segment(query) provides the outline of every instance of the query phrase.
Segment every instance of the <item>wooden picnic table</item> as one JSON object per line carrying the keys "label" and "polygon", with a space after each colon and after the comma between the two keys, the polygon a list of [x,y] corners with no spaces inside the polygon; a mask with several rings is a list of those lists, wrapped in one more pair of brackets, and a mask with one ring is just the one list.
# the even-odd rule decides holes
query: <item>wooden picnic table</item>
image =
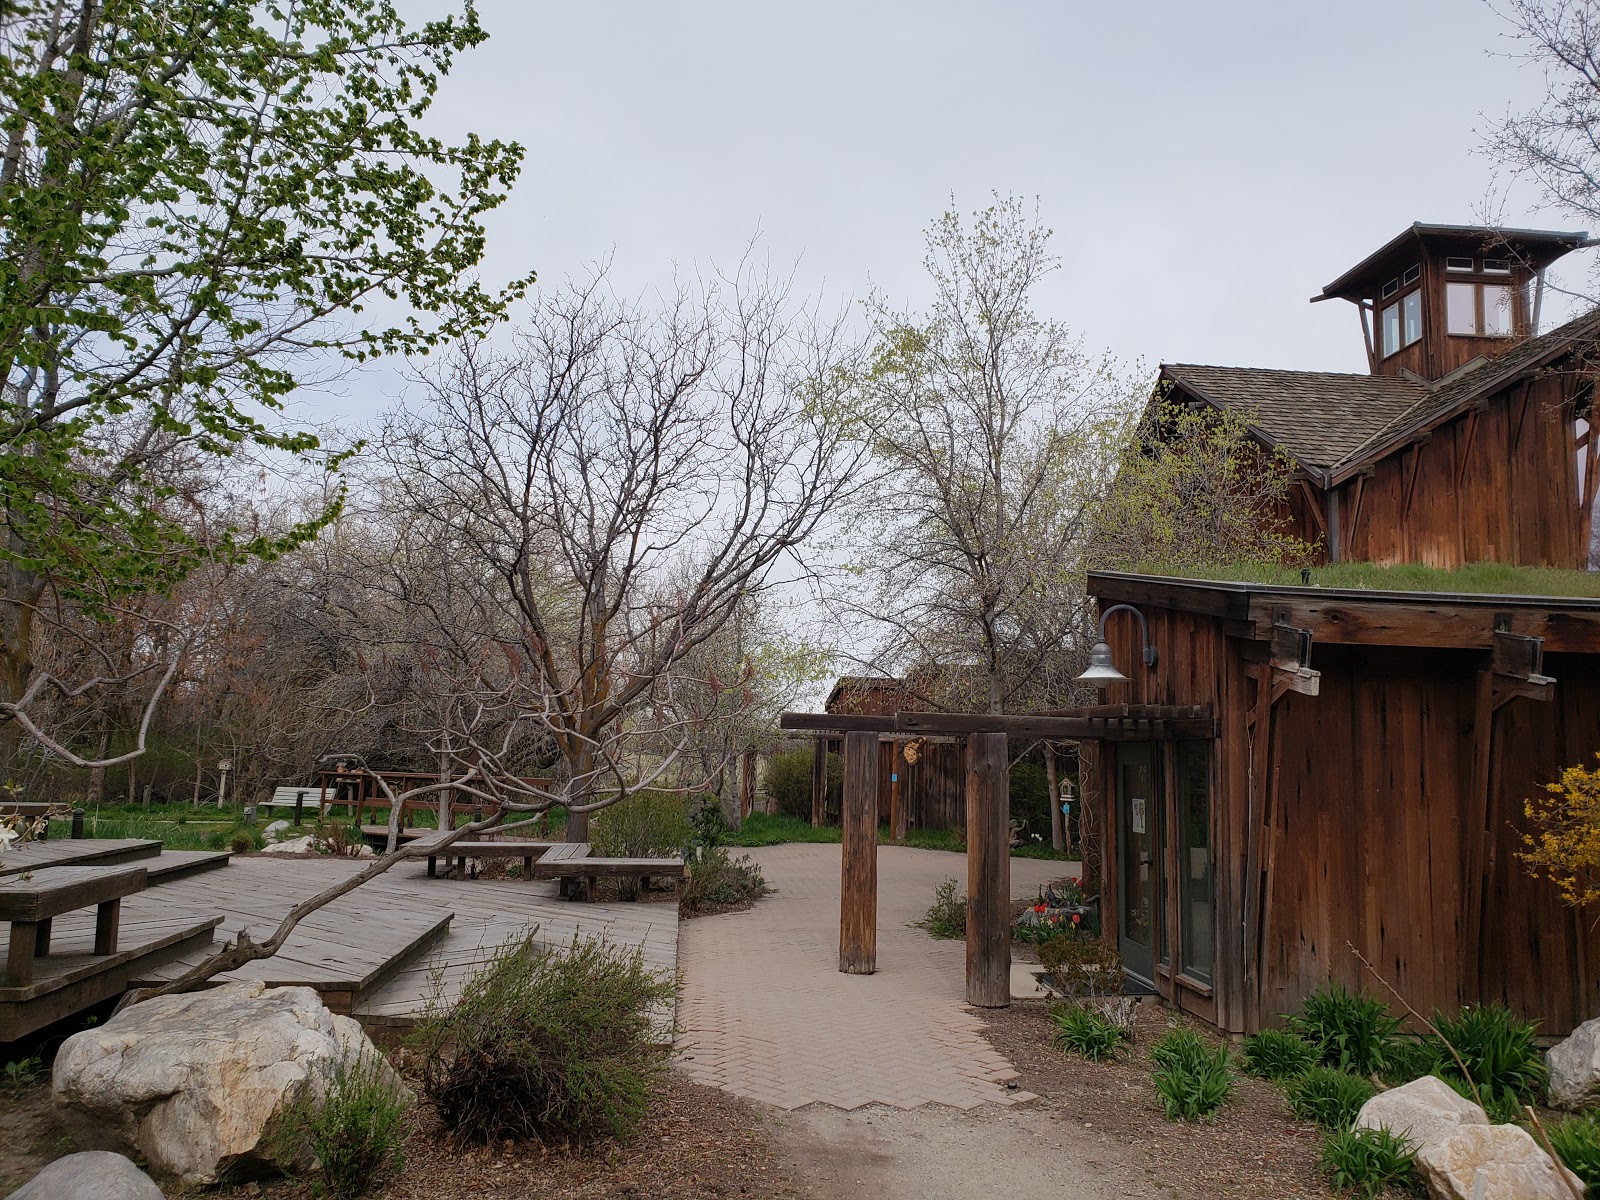
{"label": "wooden picnic table", "polygon": [[121,898],[145,889],[148,874],[145,868],[65,867],[43,869],[26,880],[14,877],[0,881],[0,918],[11,923],[4,982],[7,987],[22,987],[32,982],[34,959],[49,955],[52,917],[94,905],[97,909],[93,954],[101,957],[117,953]]}

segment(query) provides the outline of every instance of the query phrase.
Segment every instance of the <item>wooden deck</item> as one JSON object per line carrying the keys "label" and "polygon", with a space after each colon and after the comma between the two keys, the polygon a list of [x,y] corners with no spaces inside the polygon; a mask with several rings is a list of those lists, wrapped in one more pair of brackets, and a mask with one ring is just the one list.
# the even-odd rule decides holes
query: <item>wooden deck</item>
{"label": "wooden deck", "polygon": [[160,840],[142,839],[63,839],[61,840],[27,842],[8,851],[0,868],[0,876],[8,876],[51,866],[86,865],[110,865],[137,861],[155,857],[162,852]]}
{"label": "wooden deck", "polygon": [[[517,880],[451,880],[427,878],[422,860],[404,863],[303,921],[277,956],[248,966],[226,978],[260,978],[276,984],[303,983],[318,987],[333,1008],[345,1004],[366,1025],[404,1028],[424,1010],[438,985],[445,1002],[456,998],[464,981],[509,940],[536,926],[540,941],[559,946],[577,937],[603,936],[616,945],[639,948],[647,965],[667,978],[676,976],[677,908],[675,903],[576,903],[559,898],[554,883]],[[124,901],[124,913],[155,906],[223,915],[218,937],[231,939],[242,927],[264,939],[293,905],[364,866],[353,859],[235,856],[227,868],[181,878]],[[148,974],[145,983],[173,978],[204,955],[194,954]],[[671,1013],[662,1012],[659,1022],[664,1039],[670,1033]]]}

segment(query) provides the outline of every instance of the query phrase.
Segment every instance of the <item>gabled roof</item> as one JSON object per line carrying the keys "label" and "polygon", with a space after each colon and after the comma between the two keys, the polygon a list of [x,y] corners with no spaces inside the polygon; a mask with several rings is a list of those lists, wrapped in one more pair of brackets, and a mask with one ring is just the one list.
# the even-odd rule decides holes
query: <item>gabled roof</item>
{"label": "gabled roof", "polygon": [[1253,412],[1253,428],[1263,442],[1288,454],[1300,466],[1327,471],[1417,407],[1427,396],[1427,386],[1408,378],[1384,376],[1185,364],[1162,364],[1161,374],[1183,390],[1217,407]]}
{"label": "gabled roof", "polygon": [[1320,477],[1323,487],[1336,483],[1408,444],[1414,437],[1476,401],[1510,385],[1580,346],[1600,339],[1599,307],[1549,332],[1516,345],[1499,356],[1459,370],[1430,385],[1417,378],[1164,363],[1160,376],[1185,392],[1216,407],[1241,409],[1253,413],[1252,429],[1263,442],[1286,453],[1309,474]]}

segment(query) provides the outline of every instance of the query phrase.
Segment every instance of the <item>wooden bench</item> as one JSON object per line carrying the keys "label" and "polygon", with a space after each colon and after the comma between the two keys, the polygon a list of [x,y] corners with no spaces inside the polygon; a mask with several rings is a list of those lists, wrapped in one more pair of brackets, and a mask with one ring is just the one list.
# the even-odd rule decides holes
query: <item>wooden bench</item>
{"label": "wooden bench", "polygon": [[84,836],[85,811],[81,808],[66,810],[62,806],[35,802],[0,801],[0,817],[15,816],[31,821],[42,819],[35,841],[46,841],[49,836],[49,819],[52,815],[70,820],[70,837],[81,840]]}
{"label": "wooden bench", "polygon": [[21,987],[33,982],[33,959],[49,955],[52,917],[81,908],[97,906],[93,954],[101,957],[116,954],[122,897],[144,890],[148,875],[144,867],[116,869],[89,867],[60,867],[41,870],[31,880],[8,879],[0,883],[0,918],[12,923],[4,979],[5,987]]}
{"label": "wooden bench", "polygon": [[571,844],[575,852],[556,856],[546,855],[532,865],[532,877],[538,879],[556,879],[561,881],[564,895],[572,895],[569,885],[575,880],[584,880],[583,894],[593,897],[599,877],[633,877],[644,879],[655,877],[682,878],[686,871],[683,858],[633,858],[592,856],[588,844]]}
{"label": "wooden bench", "polygon": [[[467,858],[519,858],[523,860],[524,878],[532,877],[532,870],[536,861],[559,849],[574,844],[543,841],[506,840],[460,840],[445,848],[441,854],[428,856],[427,876],[436,877],[436,862],[439,857],[456,860],[458,876],[464,877]],[[586,851],[587,844],[578,844]]]}
{"label": "wooden bench", "polygon": [[290,808],[294,810],[294,825],[301,825],[304,809],[309,806],[314,809],[319,816],[325,812],[322,800],[322,791],[319,787],[297,786],[281,786],[275,789],[271,797],[261,806],[268,808]]}

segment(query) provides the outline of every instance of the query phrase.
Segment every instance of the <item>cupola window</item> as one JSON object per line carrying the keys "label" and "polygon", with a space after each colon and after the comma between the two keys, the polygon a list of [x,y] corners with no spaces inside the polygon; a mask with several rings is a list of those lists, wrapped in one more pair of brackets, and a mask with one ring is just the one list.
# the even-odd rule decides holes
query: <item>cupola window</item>
{"label": "cupola window", "polygon": [[1402,288],[1411,288],[1391,303],[1384,304],[1380,313],[1382,353],[1386,357],[1418,342],[1422,336],[1422,294],[1419,288],[1412,286],[1420,280],[1422,268],[1418,265],[1407,270],[1403,275],[1388,282],[1381,290],[1380,302],[1400,293]]}
{"label": "cupola window", "polygon": [[1509,337],[1513,335],[1513,289],[1509,284],[1462,282],[1449,282],[1446,287],[1447,333],[1453,336]]}

